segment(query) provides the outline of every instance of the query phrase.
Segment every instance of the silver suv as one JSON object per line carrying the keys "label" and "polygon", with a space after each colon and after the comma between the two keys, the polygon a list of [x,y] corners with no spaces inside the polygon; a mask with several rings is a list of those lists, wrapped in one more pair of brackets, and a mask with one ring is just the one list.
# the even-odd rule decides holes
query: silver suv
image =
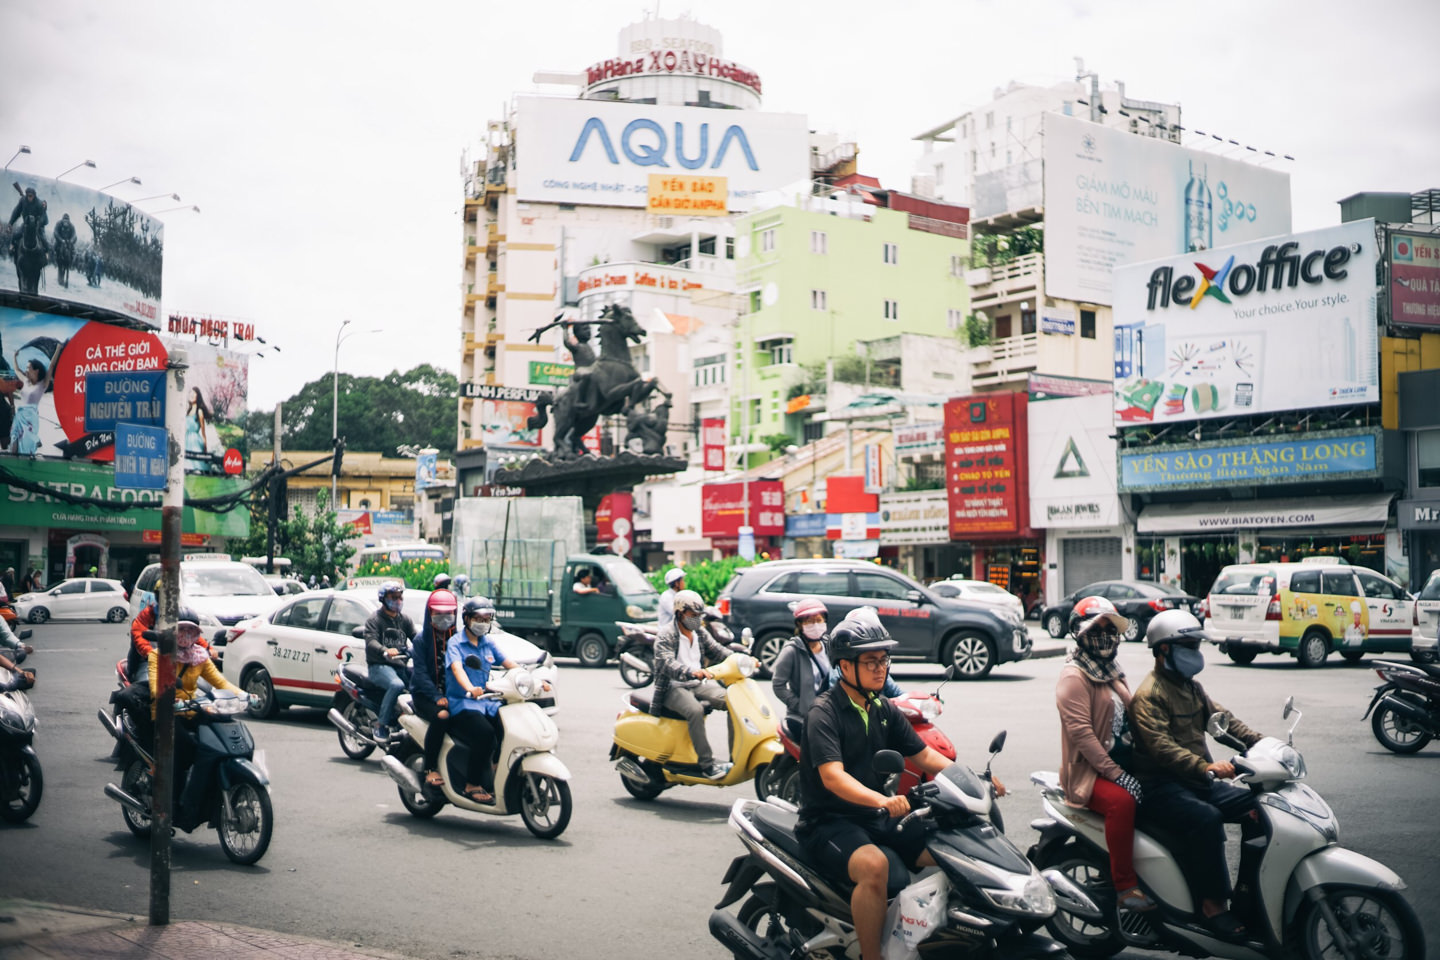
{"label": "silver suv", "polygon": [[1414,609],[1412,633],[1411,657],[1414,661],[1433,663],[1440,661],[1440,569],[1432,572],[1421,591],[1417,594]]}

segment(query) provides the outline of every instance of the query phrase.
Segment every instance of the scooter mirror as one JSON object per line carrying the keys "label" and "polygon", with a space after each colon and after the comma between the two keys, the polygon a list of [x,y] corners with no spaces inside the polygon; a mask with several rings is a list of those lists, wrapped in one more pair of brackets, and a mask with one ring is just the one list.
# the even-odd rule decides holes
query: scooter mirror
{"label": "scooter mirror", "polygon": [[464,661],[465,665],[468,669],[480,669],[483,665],[481,660],[477,655],[471,654],[466,656]]}
{"label": "scooter mirror", "polygon": [[1002,730],[993,738],[989,746],[989,753],[993,755],[1001,751],[1006,741],[1008,731]]}
{"label": "scooter mirror", "polygon": [[899,753],[893,750],[881,750],[876,753],[873,759],[873,767],[880,774],[897,774],[904,771],[904,759]]}
{"label": "scooter mirror", "polygon": [[364,639],[364,628],[363,627],[358,627],[351,631],[351,636],[356,639]]}
{"label": "scooter mirror", "polygon": [[1294,698],[1292,694],[1285,702],[1282,711],[1282,719],[1288,719],[1294,710]]}
{"label": "scooter mirror", "polygon": [[1218,738],[1224,735],[1228,732],[1229,718],[1228,714],[1221,712],[1211,713],[1206,725],[1206,730],[1209,735],[1213,737]]}
{"label": "scooter mirror", "polygon": [[945,669],[944,676],[947,681],[952,681],[956,679],[959,674],[958,668],[952,664]]}
{"label": "scooter mirror", "polygon": [[18,639],[22,641],[27,640],[32,636],[33,632],[34,631],[26,629],[19,632]]}

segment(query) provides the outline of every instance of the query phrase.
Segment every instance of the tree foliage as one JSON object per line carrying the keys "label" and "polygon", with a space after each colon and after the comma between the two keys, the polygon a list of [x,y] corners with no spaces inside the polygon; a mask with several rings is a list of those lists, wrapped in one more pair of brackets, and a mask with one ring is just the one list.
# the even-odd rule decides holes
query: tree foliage
{"label": "tree foliage", "polygon": [[[709,560],[683,565],[686,588],[698,592],[707,604],[713,604],[721,591],[728,583],[738,569],[750,566],[754,562],[737,556],[732,556],[717,560]],[[646,574],[647,578],[656,589],[662,592],[668,588],[663,579],[666,568]],[[762,560],[770,558],[768,554],[763,553],[757,558]]]}
{"label": "tree foliage", "polygon": [[[328,488],[319,488],[316,493],[316,507],[312,513],[299,506],[291,508],[289,519],[280,521],[277,526],[274,556],[292,559],[291,575],[304,581],[313,576],[318,580],[324,575],[337,584],[343,579],[346,566],[357,549],[346,541],[355,534],[351,525],[340,523],[336,512],[330,508]],[[251,502],[251,535],[232,549],[242,556],[266,556],[269,515],[269,503],[267,497],[259,497]]]}

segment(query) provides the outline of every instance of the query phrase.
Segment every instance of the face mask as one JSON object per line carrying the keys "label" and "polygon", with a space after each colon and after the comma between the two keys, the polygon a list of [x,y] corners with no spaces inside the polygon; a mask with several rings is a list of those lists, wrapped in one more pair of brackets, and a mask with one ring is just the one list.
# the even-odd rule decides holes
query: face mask
{"label": "face mask", "polygon": [[1203,655],[1199,649],[1179,646],[1172,646],[1170,655],[1167,659],[1170,667],[1185,678],[1192,678],[1204,669],[1205,663]]}
{"label": "face mask", "polygon": [[822,623],[816,623],[814,624],[806,624],[802,626],[803,635],[808,639],[813,641],[822,639],[825,635],[826,631],[826,625]]}
{"label": "face mask", "polygon": [[397,599],[387,599],[383,601],[384,609],[392,613],[399,613],[401,609],[401,601]]}
{"label": "face mask", "polygon": [[701,616],[694,614],[685,614],[680,617],[681,624],[688,630],[693,632],[699,628],[703,622]]}
{"label": "face mask", "polygon": [[431,616],[431,622],[433,627],[438,630],[448,630],[455,624],[455,618],[454,614],[437,615]]}
{"label": "face mask", "polygon": [[477,637],[487,635],[491,628],[492,621],[488,621],[477,618],[472,620],[467,624],[467,628],[471,634]]}
{"label": "face mask", "polygon": [[1113,660],[1117,653],[1119,640],[1118,636],[1113,634],[1103,635],[1096,630],[1087,633],[1076,641],[1082,650],[1094,659],[1104,661]]}

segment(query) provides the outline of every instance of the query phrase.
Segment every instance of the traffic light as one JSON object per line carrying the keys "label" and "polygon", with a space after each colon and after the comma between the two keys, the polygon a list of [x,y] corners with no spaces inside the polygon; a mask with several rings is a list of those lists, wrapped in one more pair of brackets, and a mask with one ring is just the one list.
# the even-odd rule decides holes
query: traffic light
{"label": "traffic light", "polygon": [[332,462],[332,477],[340,478],[345,445],[344,438],[337,438],[334,442],[334,454]]}
{"label": "traffic light", "polygon": [[288,479],[282,476],[274,479],[271,486],[271,514],[277,521],[288,521],[289,517],[288,502]]}

